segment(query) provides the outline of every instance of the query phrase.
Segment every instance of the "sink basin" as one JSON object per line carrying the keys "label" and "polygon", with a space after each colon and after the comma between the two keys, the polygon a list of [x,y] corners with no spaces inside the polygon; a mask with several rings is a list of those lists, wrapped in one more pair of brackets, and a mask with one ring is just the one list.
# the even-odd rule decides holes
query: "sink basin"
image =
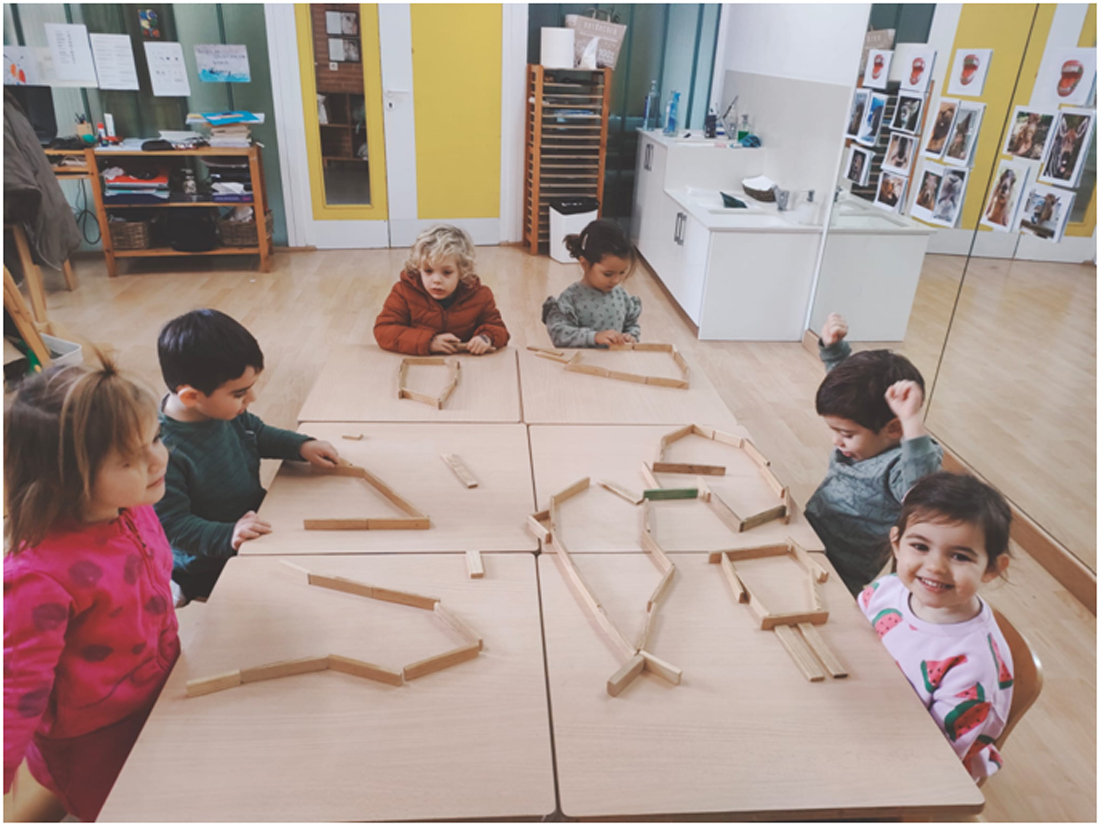
{"label": "sink basin", "polygon": [[707,209],[712,214],[718,215],[729,220],[724,225],[730,227],[760,228],[787,227],[792,225],[783,218],[775,214],[738,209]]}

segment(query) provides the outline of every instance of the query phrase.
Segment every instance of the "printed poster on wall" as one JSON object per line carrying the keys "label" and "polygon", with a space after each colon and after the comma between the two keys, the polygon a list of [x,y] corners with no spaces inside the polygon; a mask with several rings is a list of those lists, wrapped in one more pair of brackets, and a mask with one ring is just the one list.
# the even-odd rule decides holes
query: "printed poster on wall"
{"label": "printed poster on wall", "polygon": [[958,222],[964,202],[969,170],[965,168],[942,168],[942,180],[939,186],[929,223],[949,228],[955,227]]}
{"label": "printed poster on wall", "polygon": [[4,69],[4,85],[43,85],[34,49],[30,47],[11,46],[5,45],[3,49]]}
{"label": "printed poster on wall", "polygon": [[871,150],[853,144],[850,148],[849,160],[845,176],[849,181],[859,186],[867,186],[869,175],[874,154]]}
{"label": "printed poster on wall", "polygon": [[867,103],[867,107],[856,138],[859,143],[872,146],[876,143],[879,129],[881,125],[887,101],[887,95],[871,93]]}
{"label": "printed poster on wall", "polygon": [[904,91],[917,93],[923,95],[926,91],[933,72],[937,52],[934,48],[926,47],[913,48],[907,45],[903,48],[899,45],[895,58],[894,73],[898,75],[900,69],[900,88]]}
{"label": "printed poster on wall", "polygon": [[179,42],[144,41],[144,45],[147,62],[154,95],[160,97],[189,97],[191,93],[182,47]]}
{"label": "printed poster on wall", "polygon": [[903,93],[899,95],[892,124],[893,129],[906,132],[914,135],[919,131],[923,104],[923,97],[916,95],[908,95]]}
{"label": "printed poster on wall", "polygon": [[129,35],[102,34],[92,33],[90,38],[100,89],[111,90],[139,90],[140,86]]}
{"label": "printed poster on wall", "polygon": [[44,27],[52,58],[54,76],[57,80],[80,86],[96,87],[98,83],[86,26],[78,24],[56,24],[46,23]]}
{"label": "printed poster on wall", "polygon": [[958,110],[960,101],[942,98],[936,115],[933,119],[928,141],[925,148],[925,156],[940,158],[945,148],[953,126]]}
{"label": "printed poster on wall", "polygon": [[1061,241],[1075,198],[1075,193],[1055,187],[1033,184],[1026,189],[1017,219],[1018,229],[1020,233],[1056,243]]}
{"label": "printed poster on wall", "polygon": [[916,140],[913,136],[898,132],[891,132],[886,153],[884,159],[882,169],[902,175],[907,176],[915,153],[915,146]]}
{"label": "printed poster on wall", "polygon": [[933,212],[945,170],[943,166],[936,164],[924,162],[919,175],[914,179],[916,184],[914,200],[909,212],[910,216],[931,223]]}
{"label": "printed poster on wall", "polygon": [[957,165],[971,166],[985,108],[985,103],[961,101],[942,157],[946,163]]}
{"label": "printed poster on wall", "polygon": [[993,49],[957,49],[949,78],[948,95],[978,97],[982,95],[985,81],[991,60]]}
{"label": "printed poster on wall", "polygon": [[251,81],[247,47],[242,45],[200,44],[195,46],[196,66],[200,80],[204,82],[227,82],[246,83]]}
{"label": "printed poster on wall", "polygon": [[1006,142],[1002,152],[1022,159],[1038,161],[1043,159],[1055,116],[1054,111],[1045,111],[1017,105],[1008,126]]}
{"label": "printed poster on wall", "polygon": [[1086,162],[1095,118],[1095,111],[1090,109],[1064,109],[1059,111],[1053,127],[1041,173],[1038,177],[1039,182],[1072,188],[1078,187],[1083,168]]}
{"label": "printed poster on wall", "polygon": [[870,94],[867,90],[856,88],[853,93],[853,97],[845,136],[854,139],[858,137],[863,120]]}
{"label": "printed poster on wall", "polygon": [[980,223],[985,226],[997,231],[1011,231],[1015,226],[1016,213],[1021,201],[1030,170],[1025,162],[1002,159],[994,176]]}
{"label": "printed poster on wall", "polygon": [[893,51],[872,49],[869,53],[863,77],[863,86],[867,88],[885,89],[888,81]]}
{"label": "printed poster on wall", "polygon": [[1096,78],[1096,48],[1050,48],[1044,55],[1036,80],[1030,103],[1032,107],[1052,109],[1061,104],[1081,106],[1089,103]]}

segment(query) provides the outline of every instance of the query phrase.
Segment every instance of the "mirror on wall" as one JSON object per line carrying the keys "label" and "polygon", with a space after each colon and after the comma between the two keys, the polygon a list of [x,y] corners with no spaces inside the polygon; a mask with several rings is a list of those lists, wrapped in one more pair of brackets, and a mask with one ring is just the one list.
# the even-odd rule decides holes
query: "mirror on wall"
{"label": "mirror on wall", "polygon": [[818,332],[831,311],[847,318],[854,349],[888,347],[909,357],[926,378],[926,426],[952,453],[1001,490],[1014,504],[1092,569],[1096,570],[1095,321],[1095,5],[1062,4],[991,6],[981,4],[904,6],[872,5],[863,59],[853,91],[840,168],[808,326]]}

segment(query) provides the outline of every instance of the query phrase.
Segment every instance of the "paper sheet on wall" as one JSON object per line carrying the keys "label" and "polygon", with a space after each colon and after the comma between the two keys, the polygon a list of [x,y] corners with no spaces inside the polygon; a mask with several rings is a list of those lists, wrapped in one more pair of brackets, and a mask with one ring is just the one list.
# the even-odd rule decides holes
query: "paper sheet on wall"
{"label": "paper sheet on wall", "polygon": [[4,64],[3,68],[4,78],[4,85],[41,85],[42,81],[34,48],[28,47],[12,46],[4,45],[3,50]]}
{"label": "paper sheet on wall", "polygon": [[154,96],[181,96],[188,97],[191,93],[182,46],[179,42],[163,42],[145,41],[144,45]]}
{"label": "paper sheet on wall", "polygon": [[53,61],[53,71],[57,80],[77,85],[94,87],[98,85],[97,77],[86,26],[79,24],[56,24],[46,23],[44,27]]}
{"label": "paper sheet on wall", "polygon": [[200,80],[206,82],[250,82],[250,69],[246,45],[199,44],[195,46],[196,65]]}
{"label": "paper sheet on wall", "polygon": [[99,79],[99,88],[109,90],[139,90],[140,86],[129,35],[92,33],[90,37],[92,50],[94,55],[96,71]]}

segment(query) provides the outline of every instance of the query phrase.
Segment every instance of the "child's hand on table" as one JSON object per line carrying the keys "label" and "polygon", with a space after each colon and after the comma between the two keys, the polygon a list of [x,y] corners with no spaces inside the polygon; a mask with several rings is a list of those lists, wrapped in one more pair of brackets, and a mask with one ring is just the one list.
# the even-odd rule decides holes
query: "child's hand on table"
{"label": "child's hand on table", "polygon": [[821,334],[821,340],[823,345],[827,347],[832,345],[845,338],[848,332],[848,326],[843,317],[836,313],[832,313],[828,317]]}
{"label": "child's hand on table", "polygon": [[300,454],[302,459],[314,465],[325,468],[331,468],[338,465],[339,455],[333,445],[326,441],[313,439],[301,445]]}
{"label": "child's hand on table", "polygon": [[468,353],[474,355],[479,355],[487,353],[495,349],[492,345],[490,340],[485,336],[480,334],[475,336],[467,343],[466,348]]}
{"label": "child's hand on table", "polygon": [[432,338],[429,347],[430,352],[437,353],[452,354],[458,352],[458,345],[462,343],[459,338],[451,333],[441,333]]}
{"label": "child's hand on table", "polygon": [[608,329],[597,333],[595,337],[595,343],[598,345],[610,345],[627,343],[623,333],[617,331]]}
{"label": "child's hand on table", "polygon": [[231,543],[233,550],[238,550],[243,542],[260,537],[262,535],[271,533],[272,529],[271,525],[258,517],[255,511],[249,511],[236,522],[232,536]]}
{"label": "child's hand on table", "polygon": [[622,343],[629,344],[637,343],[637,339],[632,335],[628,333],[624,333],[622,336]]}

